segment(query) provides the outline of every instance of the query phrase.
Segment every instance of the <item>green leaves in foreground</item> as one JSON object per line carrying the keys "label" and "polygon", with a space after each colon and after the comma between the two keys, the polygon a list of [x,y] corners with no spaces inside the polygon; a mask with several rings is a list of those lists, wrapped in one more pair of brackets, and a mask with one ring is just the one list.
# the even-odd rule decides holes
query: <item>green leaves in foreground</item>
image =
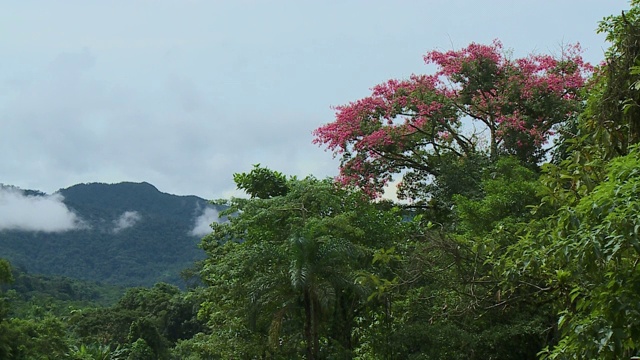
{"label": "green leaves in foreground", "polygon": [[640,274],[637,270],[640,256],[640,152],[636,145],[626,156],[616,158],[609,163],[606,179],[575,203],[563,206],[552,216],[544,220],[544,225],[523,238],[519,248],[534,247],[523,252],[527,264],[535,262],[539,277],[546,278],[551,297],[558,299],[556,303],[560,317],[558,324],[561,336],[559,345],[539,353],[545,359],[586,358],[611,359],[627,358],[635,354],[640,347],[640,287]]}

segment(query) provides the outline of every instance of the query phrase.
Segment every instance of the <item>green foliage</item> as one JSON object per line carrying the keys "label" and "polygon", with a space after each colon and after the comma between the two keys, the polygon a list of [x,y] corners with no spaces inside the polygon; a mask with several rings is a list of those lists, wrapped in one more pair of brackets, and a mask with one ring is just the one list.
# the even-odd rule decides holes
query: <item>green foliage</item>
{"label": "green foliage", "polygon": [[100,305],[107,306],[114,304],[124,292],[124,288],[116,286],[89,282],[58,276],[39,275],[27,273],[20,269],[14,269],[13,273],[14,283],[0,287],[15,295],[12,298],[12,315],[20,317],[33,305],[41,306],[59,315],[67,312],[70,307],[77,308]]}
{"label": "green foliage", "polygon": [[636,70],[640,60],[640,2],[633,0],[631,4],[631,8],[620,15],[607,17],[599,24],[598,33],[606,33],[606,38],[611,44],[606,53],[606,64],[597,74],[590,96],[584,125],[604,150],[608,159],[613,157],[627,154],[629,146],[638,143],[640,139],[640,90],[637,85],[640,80],[640,73]]}
{"label": "green foliage", "polygon": [[160,334],[154,320],[148,316],[139,318],[133,321],[130,326],[129,333],[127,337],[128,341],[131,345],[131,352],[128,359],[159,359],[166,358],[167,356],[168,345],[165,340]]}
{"label": "green foliage", "polygon": [[481,187],[483,195],[480,199],[469,198],[462,195],[454,195],[455,211],[459,219],[458,229],[477,235],[486,234],[494,230],[504,230],[505,226],[516,226],[520,222],[524,221],[529,213],[528,206],[538,204],[539,200],[536,195],[538,190],[538,175],[529,169],[522,166],[516,158],[507,157],[499,160],[485,171]]}
{"label": "green foliage", "polygon": [[131,349],[127,360],[153,360],[158,358],[153,349],[148,345],[144,339],[139,338],[131,345]]}
{"label": "green foliage", "polygon": [[[0,290],[2,290],[2,284],[11,283],[13,280],[10,263],[4,259],[0,259]],[[0,291],[0,323],[3,321],[8,312],[8,304],[7,300],[4,296],[3,292]]]}
{"label": "green foliage", "polygon": [[0,259],[0,284],[3,284],[10,283],[14,280],[12,275],[10,263],[5,259]]}
{"label": "green foliage", "polygon": [[260,164],[255,164],[253,170],[249,173],[237,173],[233,175],[233,177],[238,189],[244,190],[253,198],[258,198],[265,199],[276,196],[285,195],[288,189],[287,186],[287,179],[282,173],[268,169],[269,168],[260,167]]}
{"label": "green foliage", "polygon": [[158,283],[152,288],[132,288],[127,291],[114,306],[107,308],[99,308],[78,310],[73,313],[69,320],[72,330],[83,343],[92,344],[109,344],[113,346],[119,345],[123,348],[129,348],[140,339],[144,340],[144,344],[152,350],[154,359],[169,358],[169,348],[179,340],[189,338],[204,330],[203,325],[196,320],[197,306],[201,300],[193,289],[191,293],[185,294],[173,285]]}
{"label": "green foliage", "polygon": [[80,346],[72,346],[70,350],[69,357],[70,359],[79,360],[112,360],[112,352],[109,346],[105,345],[98,345],[94,344],[90,345],[81,344]]}
{"label": "green foliage", "polygon": [[18,319],[16,318],[0,323],[0,357],[7,360],[18,359],[27,359],[31,360],[48,359],[60,359],[65,357],[69,347],[67,340],[66,329],[63,322],[58,318],[50,314],[45,314],[41,317],[33,317],[29,319]]}
{"label": "green foliage", "polygon": [[[390,344],[390,358],[411,358],[420,359],[492,357],[503,359],[534,359],[537,351],[545,345],[546,330],[553,321],[551,309],[536,299],[525,297],[523,293],[505,292],[501,285],[502,280],[500,271],[502,258],[510,245],[516,242],[523,223],[532,217],[530,206],[539,203],[537,174],[512,157],[505,157],[488,166],[478,169],[476,175],[465,174],[479,178],[473,192],[451,193],[453,212],[448,223],[435,223],[427,219],[415,218],[415,240],[397,248],[402,260],[393,271],[398,277],[397,284],[388,295],[389,308],[387,312],[392,319],[384,341]],[[456,185],[442,182],[442,186],[454,189]],[[379,335],[372,343],[383,343]],[[455,176],[447,180],[455,182]]]}
{"label": "green foliage", "polygon": [[614,159],[609,165],[606,179],[585,196],[575,203],[564,206],[547,222],[551,227],[543,233],[549,240],[547,247],[537,255],[546,259],[544,271],[548,271],[547,276],[554,292],[564,300],[557,305],[561,316],[558,324],[562,333],[562,339],[558,345],[544,353],[544,358],[589,358],[616,359],[634,354],[640,347],[637,340],[640,333],[640,313],[635,305],[640,301],[640,279],[636,270],[640,248],[640,222],[637,216],[640,209],[640,154],[637,147],[632,147],[629,155]]}
{"label": "green foliage", "polygon": [[461,195],[474,200],[482,195],[481,185],[482,177],[486,169],[490,164],[489,154],[477,153],[472,153],[465,157],[461,157],[452,152],[444,152],[439,155],[434,171],[439,175],[433,177],[417,169],[404,173],[402,182],[398,188],[400,199],[418,198],[429,199],[425,202],[420,201],[413,204],[414,207],[426,209],[428,215],[432,220],[442,223],[451,221],[450,210],[453,205],[453,195]]}
{"label": "green foliage", "polygon": [[338,188],[332,181],[310,177],[300,180],[292,178],[287,181],[285,194],[265,198],[233,199],[228,210],[229,222],[214,225],[214,232],[203,240],[202,246],[210,257],[204,262],[203,275],[208,286],[209,299],[203,304],[200,314],[210,325],[213,334],[207,339],[208,346],[200,349],[215,349],[217,356],[293,358],[304,356],[308,359],[342,356],[349,357],[358,341],[353,336],[356,313],[364,308],[367,295],[363,288],[354,282],[356,272],[371,268],[372,246],[387,247],[404,237],[404,224],[401,212],[381,210],[377,204],[369,202],[362,194]]}

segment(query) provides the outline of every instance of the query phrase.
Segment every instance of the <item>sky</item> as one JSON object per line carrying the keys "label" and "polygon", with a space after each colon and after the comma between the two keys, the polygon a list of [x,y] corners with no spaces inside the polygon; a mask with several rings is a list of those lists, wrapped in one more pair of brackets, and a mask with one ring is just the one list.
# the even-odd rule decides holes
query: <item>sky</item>
{"label": "sky", "polygon": [[[372,86],[392,78],[406,78],[413,73],[428,73],[433,70],[423,64],[422,56],[429,50],[460,49],[472,42],[488,43],[497,38],[518,57],[533,53],[559,53],[562,44],[581,42],[586,60],[599,64],[607,47],[603,34],[596,34],[597,23],[606,15],[617,14],[629,7],[627,0],[511,0],[319,1],[109,0],[20,1],[0,0],[0,183],[50,193],[80,183],[150,182],[163,192],[214,199],[239,195],[232,180],[233,173],[249,171],[257,163],[289,175],[337,176],[339,161],[322,148],[312,144],[312,130],[334,119],[333,107],[367,96]],[[134,213],[124,216],[123,227],[137,220]],[[9,205],[13,194],[1,198]]]}

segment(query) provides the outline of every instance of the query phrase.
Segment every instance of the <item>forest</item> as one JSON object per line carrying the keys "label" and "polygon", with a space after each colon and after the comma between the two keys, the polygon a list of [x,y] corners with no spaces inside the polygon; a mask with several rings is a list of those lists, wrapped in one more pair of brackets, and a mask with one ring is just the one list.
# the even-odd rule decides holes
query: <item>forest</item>
{"label": "forest", "polygon": [[[626,359],[640,355],[640,122],[640,0],[632,0],[628,10],[604,18],[597,28],[610,43],[603,62],[594,66],[583,61],[579,45],[565,45],[557,55],[536,54],[514,59],[498,40],[490,44],[473,43],[459,50],[427,52],[423,61],[436,67],[434,72],[386,82],[373,87],[369,96],[337,106],[334,120],[314,130],[314,142],[340,158],[340,175],[334,179],[290,176],[259,165],[232,178],[247,197],[215,200],[227,221],[211,224],[212,232],[200,241],[206,257],[183,272],[188,289],[160,282],[150,287],[118,288],[59,277],[43,277],[20,272],[5,260],[0,260],[0,359],[608,359]],[[399,178],[396,201],[381,199],[384,188]]]}

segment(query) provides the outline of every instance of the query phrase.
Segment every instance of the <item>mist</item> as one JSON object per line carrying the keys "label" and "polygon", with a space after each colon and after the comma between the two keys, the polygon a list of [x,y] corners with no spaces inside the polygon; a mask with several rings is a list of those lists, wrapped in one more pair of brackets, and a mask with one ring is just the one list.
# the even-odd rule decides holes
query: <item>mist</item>
{"label": "mist", "polygon": [[212,208],[206,208],[201,215],[196,218],[194,228],[190,231],[190,235],[202,237],[212,232],[211,224],[215,222],[219,222],[219,215],[217,210]]}
{"label": "mist", "polygon": [[75,230],[87,227],[80,218],[63,203],[64,197],[58,193],[51,195],[28,195],[22,190],[15,188],[0,187],[0,230],[17,230],[39,232],[61,232]]}
{"label": "mist", "polygon": [[142,219],[141,215],[136,211],[125,211],[118,219],[114,221],[114,225],[113,232],[117,233],[125,229],[132,227]]}

